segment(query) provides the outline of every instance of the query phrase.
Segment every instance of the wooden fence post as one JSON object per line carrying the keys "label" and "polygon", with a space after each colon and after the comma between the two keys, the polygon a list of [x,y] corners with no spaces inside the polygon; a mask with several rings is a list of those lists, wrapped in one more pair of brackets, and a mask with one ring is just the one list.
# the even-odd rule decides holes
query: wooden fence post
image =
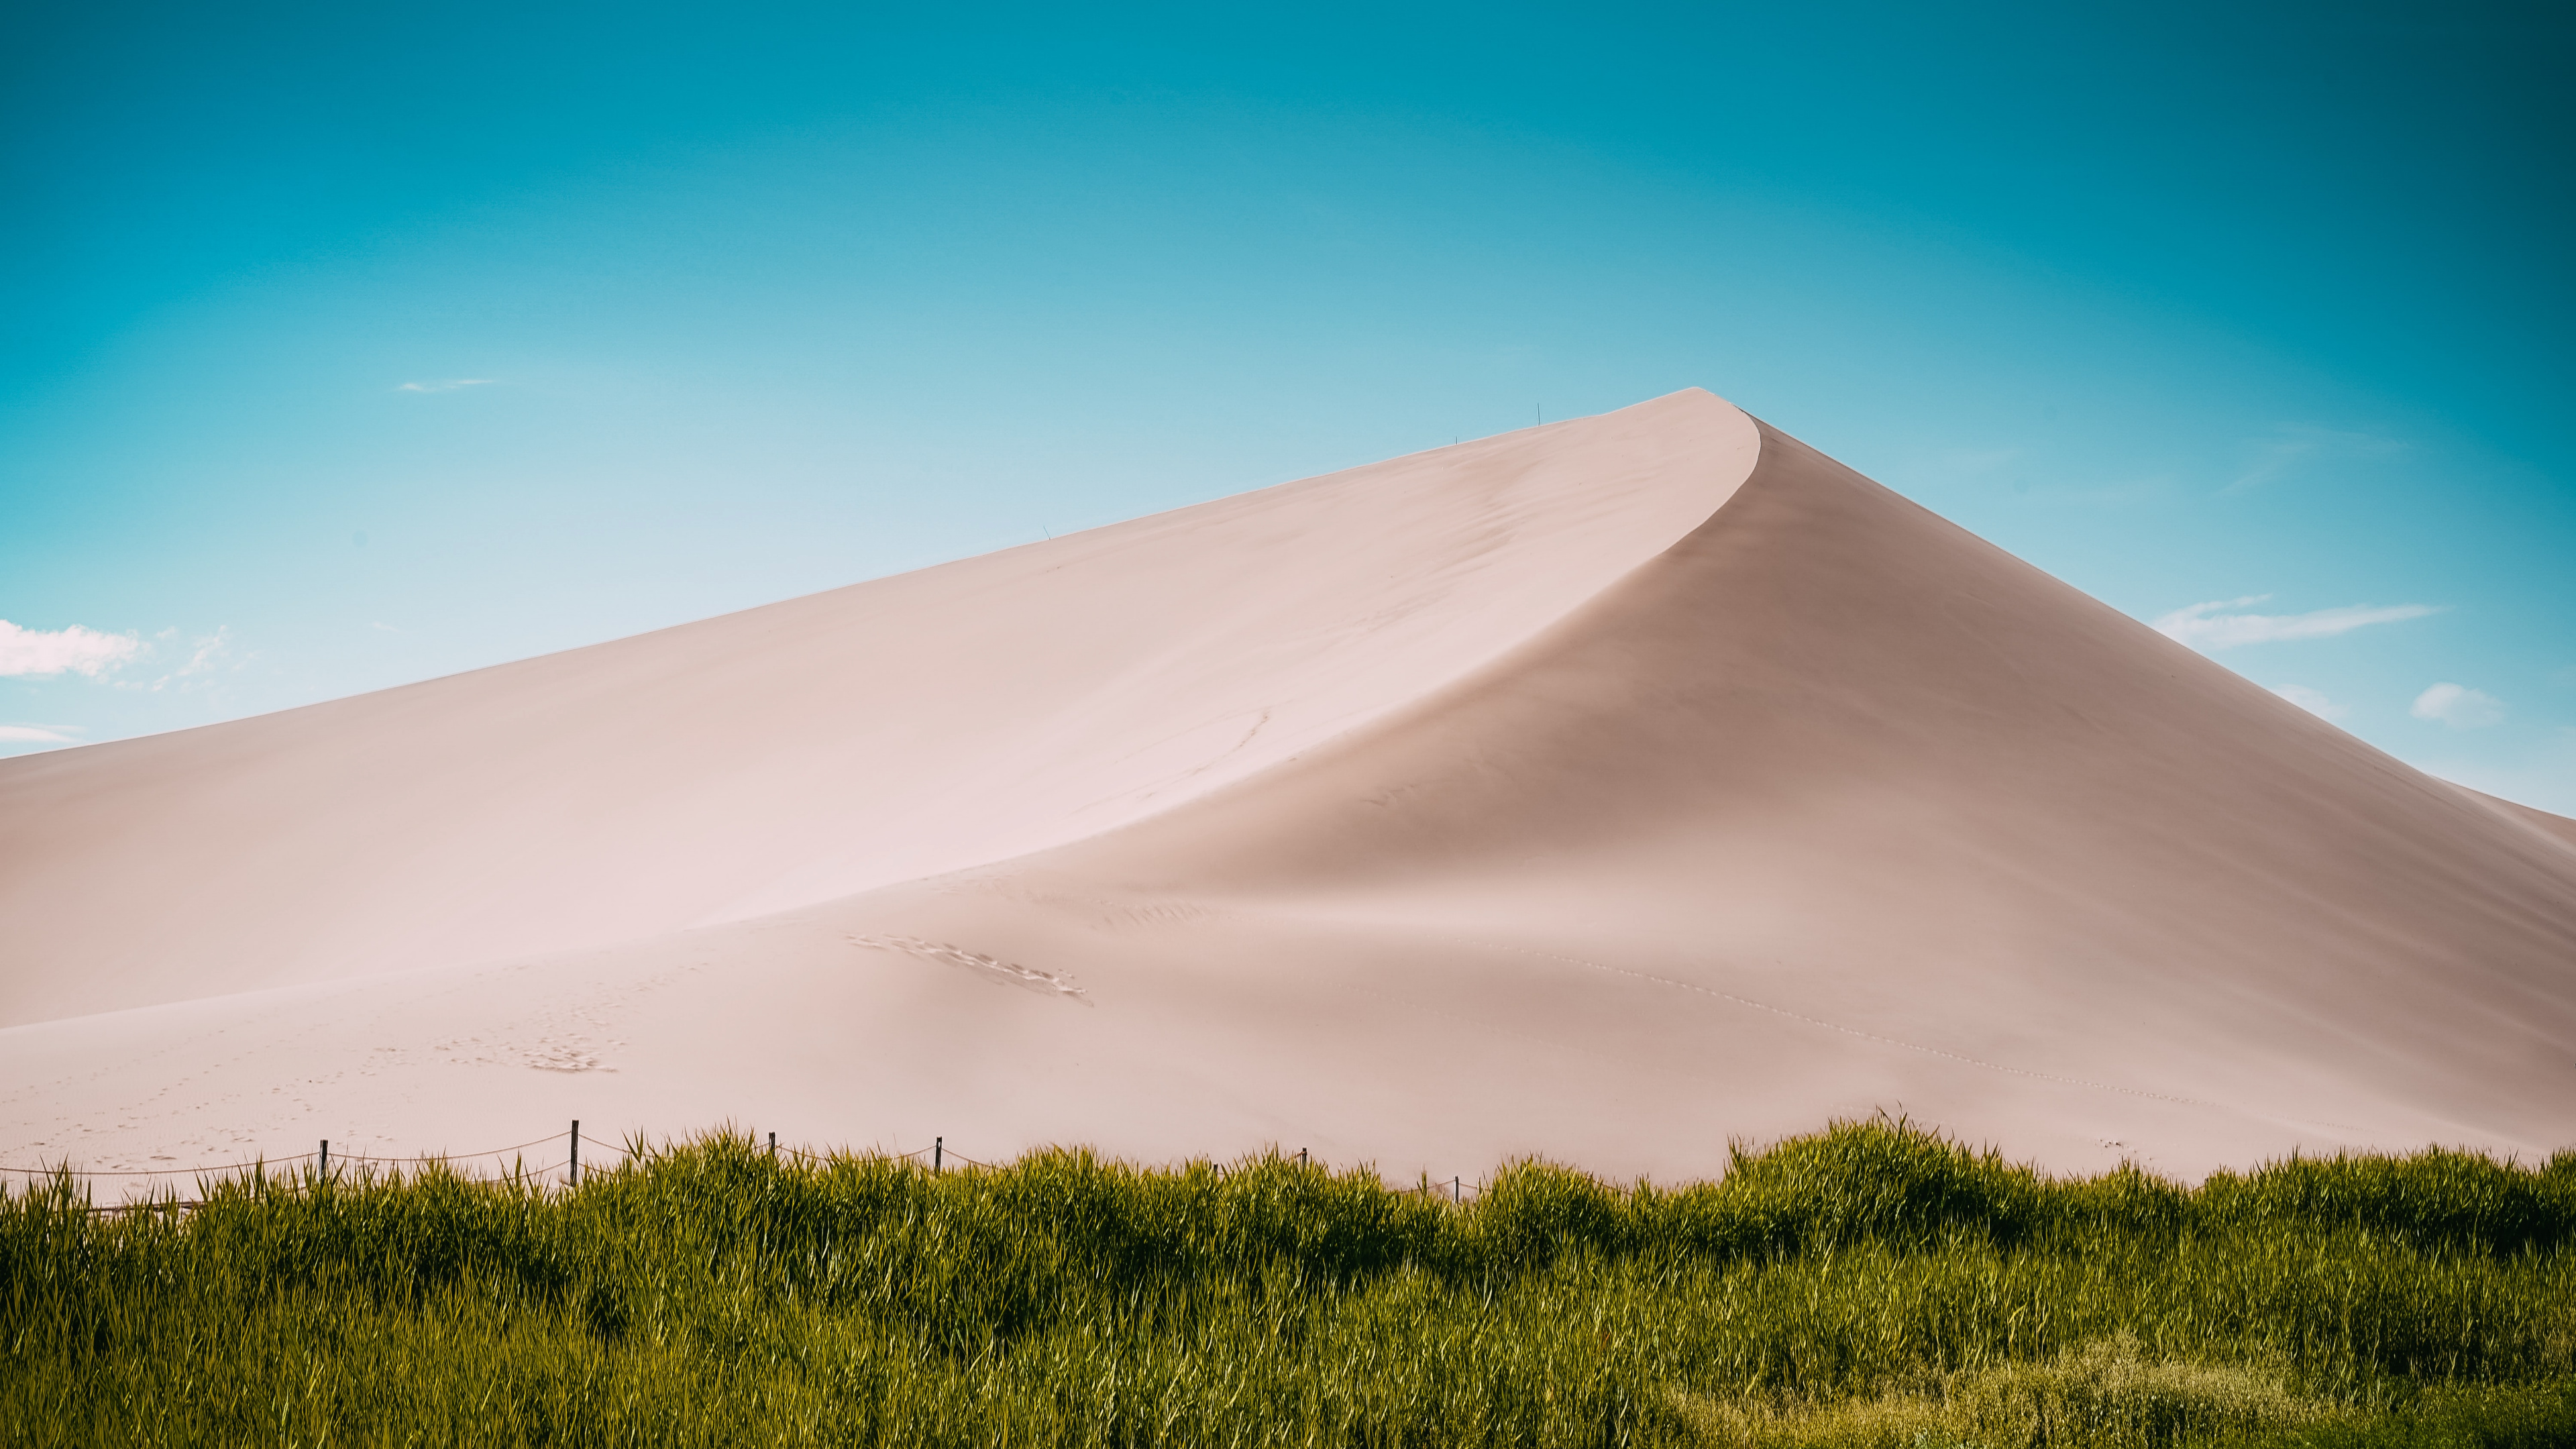
{"label": "wooden fence post", "polygon": [[579,1119],[572,1119],[570,1133],[569,1172],[569,1184],[577,1187],[579,1180]]}

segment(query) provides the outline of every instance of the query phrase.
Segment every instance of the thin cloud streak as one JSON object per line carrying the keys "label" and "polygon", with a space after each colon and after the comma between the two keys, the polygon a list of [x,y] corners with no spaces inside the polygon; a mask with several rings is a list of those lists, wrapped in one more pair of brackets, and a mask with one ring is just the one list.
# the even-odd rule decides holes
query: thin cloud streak
{"label": "thin cloud streak", "polygon": [[41,743],[74,744],[82,743],[75,733],[64,733],[60,729],[37,726],[0,724],[0,743]]}
{"label": "thin cloud streak", "polygon": [[2197,603],[2175,610],[2152,621],[2154,629],[2191,647],[2210,652],[2249,644],[2332,637],[2371,625],[2408,620],[2440,612],[2436,606],[2413,604],[2380,607],[2363,605],[2335,607],[2298,614],[2276,615],[2230,612],[2266,601],[2268,594],[2231,600]]}
{"label": "thin cloud streak", "polygon": [[426,394],[447,392],[474,387],[492,385],[498,380],[475,378],[431,381],[407,381],[396,386],[395,391]]}
{"label": "thin cloud streak", "polygon": [[2220,492],[2230,495],[2266,485],[2294,471],[2310,460],[2370,458],[2404,452],[2408,446],[2403,442],[2367,432],[2342,431],[2301,425],[2285,425],[2269,438],[2256,442],[2250,464]]}

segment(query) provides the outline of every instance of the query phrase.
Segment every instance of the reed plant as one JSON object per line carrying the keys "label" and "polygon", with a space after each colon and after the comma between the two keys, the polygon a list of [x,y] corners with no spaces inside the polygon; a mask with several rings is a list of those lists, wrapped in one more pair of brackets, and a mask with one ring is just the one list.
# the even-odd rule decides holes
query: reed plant
{"label": "reed plant", "polygon": [[2460,1153],[2288,1160],[2187,1188],[2132,1168],[2085,1179],[2049,1177],[1905,1123],[1879,1120],[1731,1154],[1721,1177],[1680,1187],[1608,1183],[1545,1161],[1507,1165],[1469,1203],[1279,1156],[1148,1169],[1069,1149],[946,1174],[882,1156],[779,1157],[726,1133],[633,1154],[571,1188],[450,1172],[251,1175],[205,1185],[198,1205],[99,1213],[67,1175],[0,1199],[0,1438],[11,1444],[1805,1445],[1916,1449],[2272,1444],[2496,1446],[2576,1444],[2576,1154],[2526,1166]]}

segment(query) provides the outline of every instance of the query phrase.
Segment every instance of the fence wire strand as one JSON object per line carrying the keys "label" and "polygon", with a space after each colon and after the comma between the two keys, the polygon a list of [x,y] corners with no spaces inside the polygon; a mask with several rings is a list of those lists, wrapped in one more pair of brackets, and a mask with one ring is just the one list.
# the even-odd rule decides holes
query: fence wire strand
{"label": "fence wire strand", "polygon": [[[0,1167],[0,1172],[34,1179],[179,1178],[265,1173],[315,1161],[325,1155],[320,1148],[300,1154],[210,1166],[76,1171],[66,1164],[53,1167]],[[893,1162],[916,1162],[937,1153],[944,1168],[948,1163],[990,1171],[1000,1170],[999,1166],[941,1146],[898,1153],[879,1151],[864,1154],[846,1149],[820,1151],[773,1142],[769,1147],[773,1160],[781,1155],[822,1166],[871,1158]],[[514,1145],[475,1152],[393,1156],[334,1152],[327,1154],[334,1170],[342,1163],[374,1165],[438,1165],[492,1158],[567,1139],[570,1133],[554,1133]],[[1457,1204],[1485,1195],[1482,1185],[1455,1179],[1449,1185],[1430,1181],[1403,1191]],[[653,1150],[650,1145],[622,1146],[602,1140],[583,1139],[579,1156],[595,1161],[606,1154],[630,1161]],[[196,1200],[166,1199],[85,1209],[99,1213],[195,1208],[203,1204]],[[506,1178],[540,1177],[567,1169],[577,1158],[571,1157],[532,1169],[516,1163],[503,1170]],[[1229,1172],[1225,1164],[1212,1165],[1220,1178]],[[762,1146],[755,1138],[751,1143],[756,1152]]]}

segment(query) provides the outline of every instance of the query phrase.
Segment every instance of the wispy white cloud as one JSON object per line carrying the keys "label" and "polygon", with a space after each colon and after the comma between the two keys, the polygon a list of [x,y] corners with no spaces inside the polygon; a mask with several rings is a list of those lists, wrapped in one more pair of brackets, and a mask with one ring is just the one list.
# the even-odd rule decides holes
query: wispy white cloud
{"label": "wispy white cloud", "polygon": [[2322,692],[2312,688],[2296,684],[2285,684],[2273,687],[2273,693],[2319,717],[2331,721],[2339,721],[2349,713],[2349,707],[2333,700]]}
{"label": "wispy white cloud", "polygon": [[2262,595],[2229,600],[2198,603],[2173,611],[2152,621],[2153,628],[2187,645],[2204,650],[2224,649],[2249,644],[2336,636],[2364,626],[2419,618],[2439,611],[2435,606],[2412,604],[2380,607],[2363,605],[2343,606],[2284,616],[2237,612],[2272,596]]}
{"label": "wispy white cloud", "polygon": [[2247,467],[2220,491],[2231,494],[2265,485],[2311,461],[2344,460],[2381,456],[2406,450],[2406,443],[2369,432],[2335,430],[2303,425],[2284,425],[2269,437],[2252,442]]}
{"label": "wispy white cloud", "polygon": [[45,677],[70,672],[96,679],[135,658],[144,649],[140,640],[132,635],[111,634],[76,625],[53,631],[31,630],[0,619],[0,677],[32,676]]}
{"label": "wispy white cloud", "polygon": [[2481,691],[2454,683],[2443,682],[2431,685],[2414,700],[2409,712],[2415,718],[2442,723],[2452,728],[2465,729],[2490,726],[2501,721],[2505,711],[2503,702]]}
{"label": "wispy white cloud", "polygon": [[231,634],[228,626],[222,626],[210,635],[197,636],[180,646],[178,629],[164,630],[157,641],[189,650],[186,661],[150,682],[149,688],[157,692],[175,683],[183,690],[193,688],[196,677],[209,675],[223,669],[239,667],[231,655]]}
{"label": "wispy white cloud", "polygon": [[221,626],[212,633],[191,636],[174,627],[159,632],[142,645],[136,660],[157,665],[174,658],[179,661],[151,678],[114,681],[117,688],[136,691],[161,692],[174,689],[182,692],[221,687],[222,681],[212,677],[237,671],[258,655],[236,656],[232,650],[233,637],[229,626]]}
{"label": "wispy white cloud", "polygon": [[45,726],[0,724],[0,743],[46,743],[75,744],[83,742],[78,738],[79,728],[67,726],[51,727]]}
{"label": "wispy white cloud", "polygon": [[422,381],[406,381],[396,386],[395,391],[415,393],[441,393],[482,386],[492,385],[498,380],[482,378],[462,378],[457,379]]}

